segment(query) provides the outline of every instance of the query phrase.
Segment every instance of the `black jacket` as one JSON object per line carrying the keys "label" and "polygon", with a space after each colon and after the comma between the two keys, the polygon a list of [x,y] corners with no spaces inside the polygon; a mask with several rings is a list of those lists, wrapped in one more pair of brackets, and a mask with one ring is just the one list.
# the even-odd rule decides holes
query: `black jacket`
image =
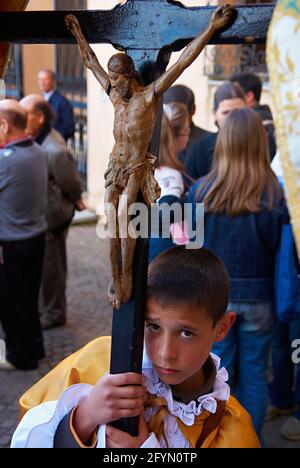
{"label": "black jacket", "polygon": [[219,133],[211,133],[206,137],[202,139],[195,142],[192,146],[187,156],[186,163],[186,168],[187,174],[195,180],[195,181],[201,177],[203,177],[209,173],[212,165],[214,150],[218,134]]}
{"label": "black jacket", "polygon": [[63,137],[66,141],[74,135],[75,125],[73,109],[70,102],[56,90],[51,97],[49,103],[55,111],[55,119],[53,124],[53,128],[59,132]]}
{"label": "black jacket", "polygon": [[201,140],[211,134],[212,133],[200,127],[198,127],[192,122],[191,128],[191,132],[189,142],[187,147],[179,156],[180,161],[186,166],[187,161],[187,157],[192,146],[196,141]]}

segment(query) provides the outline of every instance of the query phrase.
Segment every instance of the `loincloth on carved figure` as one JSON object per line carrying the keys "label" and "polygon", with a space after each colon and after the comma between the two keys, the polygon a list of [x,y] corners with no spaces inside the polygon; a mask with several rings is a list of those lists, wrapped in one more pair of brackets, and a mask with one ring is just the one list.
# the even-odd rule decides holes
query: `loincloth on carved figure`
{"label": "loincloth on carved figure", "polygon": [[149,205],[153,205],[160,196],[161,192],[159,185],[154,176],[154,170],[156,166],[157,158],[149,153],[148,153],[144,162],[134,164],[130,164],[126,167],[114,158],[111,157],[109,165],[105,175],[106,182],[105,187],[106,189],[115,190],[121,194],[127,187],[130,175],[137,174],[140,176],[136,179],[140,184],[140,188],[145,201]]}

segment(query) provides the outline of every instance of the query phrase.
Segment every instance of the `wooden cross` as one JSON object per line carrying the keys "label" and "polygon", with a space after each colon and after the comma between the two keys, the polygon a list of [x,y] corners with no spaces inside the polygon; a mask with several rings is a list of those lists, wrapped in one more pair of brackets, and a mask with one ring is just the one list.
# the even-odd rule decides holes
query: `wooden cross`
{"label": "wooden cross", "polygon": [[[188,8],[174,0],[128,0],[125,4],[117,6],[109,11],[79,11],[73,12],[78,19],[89,43],[110,43],[119,50],[123,50],[134,59],[136,68],[146,85],[162,74],[168,65],[172,52],[180,50],[202,31],[207,28],[214,6]],[[148,241],[140,239],[136,247],[134,271],[134,288],[131,302],[123,305],[120,311],[114,311],[111,368],[111,373],[141,372],[143,345],[144,316],[146,303],[148,256]],[[75,40],[65,26],[65,15],[71,11],[41,11],[43,12],[0,13],[0,42],[9,42],[27,44],[73,44]],[[230,26],[213,37],[209,44],[223,44],[264,43],[274,8],[274,4],[237,6],[235,19]],[[152,154],[158,155],[159,147],[160,123],[158,119],[150,150]],[[118,427],[134,435],[137,427],[135,420],[120,421]]]}
{"label": "wooden cross", "polygon": [[[116,6],[113,10],[80,11],[75,12],[89,43],[110,43],[118,49],[126,51],[134,60],[137,69],[144,79],[145,83],[152,78],[153,68],[159,72],[161,62],[165,63],[170,57],[170,53],[180,50],[184,47],[207,26],[214,6],[186,8],[180,2],[171,0],[128,0],[125,4]],[[10,12],[0,13],[1,20],[0,41],[28,44],[71,44],[76,42],[65,26],[64,19],[67,12],[61,11],[41,11],[39,12]],[[222,44],[265,43],[267,31],[274,9],[274,4],[254,4],[246,6],[236,6],[237,16],[232,26],[220,34],[215,35],[210,44]]]}

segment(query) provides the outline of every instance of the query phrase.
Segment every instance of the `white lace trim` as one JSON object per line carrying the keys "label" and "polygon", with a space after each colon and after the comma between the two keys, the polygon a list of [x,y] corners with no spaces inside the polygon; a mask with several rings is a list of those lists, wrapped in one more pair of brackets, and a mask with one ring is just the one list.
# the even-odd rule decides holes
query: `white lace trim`
{"label": "white lace trim", "polygon": [[[190,426],[194,424],[195,417],[201,414],[204,409],[212,413],[216,412],[217,404],[216,400],[227,401],[230,395],[229,387],[226,383],[228,375],[225,369],[220,367],[220,360],[216,355],[211,354],[217,370],[217,374],[213,392],[198,398],[197,402],[193,401],[187,405],[173,400],[171,388],[162,382],[153,368],[147,356],[144,353],[143,373],[146,378],[145,383],[149,393],[162,397],[167,401],[169,413],[164,420],[164,428],[169,448],[190,448],[189,443],[181,432],[178,425],[178,417],[185,425]],[[93,387],[86,384],[77,384],[70,387],[63,393],[58,401],[44,403],[30,410],[21,421],[13,437],[12,448],[19,448],[32,447],[39,448],[49,448],[53,447],[54,436],[60,421],[85,397],[89,394]],[[142,447],[149,448],[166,447],[166,441],[162,438],[158,441],[153,433]],[[97,447],[105,448],[105,425],[99,429]],[[145,415],[147,422],[154,416],[159,409],[158,407],[146,408]]]}
{"label": "white lace trim", "polygon": [[165,399],[167,403],[168,409],[171,415],[181,420],[185,425],[190,426],[194,425],[195,417],[200,415],[205,410],[209,411],[210,413],[215,414],[217,409],[217,400],[226,401],[230,398],[230,390],[229,386],[226,382],[228,381],[228,374],[225,368],[220,368],[220,358],[211,352],[211,356],[216,367],[217,373],[213,391],[209,394],[198,397],[196,401],[191,401],[188,405],[173,399],[171,387],[160,380],[149,359],[144,352],[143,369],[143,373],[146,378],[145,384],[149,393]]}

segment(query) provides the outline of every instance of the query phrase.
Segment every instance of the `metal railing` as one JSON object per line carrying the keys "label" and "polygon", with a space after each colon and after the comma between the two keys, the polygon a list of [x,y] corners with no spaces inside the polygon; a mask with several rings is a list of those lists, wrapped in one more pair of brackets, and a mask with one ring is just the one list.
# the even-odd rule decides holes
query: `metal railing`
{"label": "metal railing", "polygon": [[11,56],[8,68],[4,79],[6,86],[6,98],[14,98],[20,100],[23,96],[23,83],[22,60],[22,50],[21,45],[14,45],[12,48]]}
{"label": "metal railing", "polygon": [[[73,107],[75,116],[75,131],[74,138],[70,139],[68,143],[70,149],[76,161],[78,170],[80,174],[85,189],[87,189],[87,156],[88,152],[87,131],[87,85],[86,70],[82,62],[79,52],[78,47],[74,45],[57,45],[55,49],[55,60],[56,66],[55,73],[58,90],[69,99]],[[55,10],[78,10],[87,8],[87,0],[55,0]]]}

